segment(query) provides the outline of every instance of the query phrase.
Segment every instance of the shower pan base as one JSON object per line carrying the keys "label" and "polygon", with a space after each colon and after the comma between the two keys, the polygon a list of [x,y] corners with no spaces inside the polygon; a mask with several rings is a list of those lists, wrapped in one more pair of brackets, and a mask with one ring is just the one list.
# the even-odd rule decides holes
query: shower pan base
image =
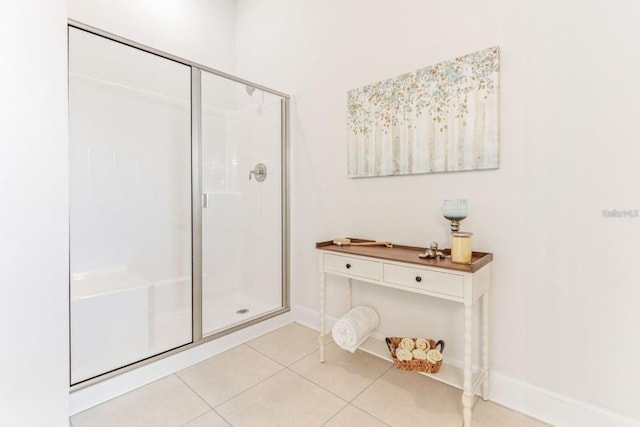
{"label": "shower pan base", "polygon": [[203,336],[210,335],[225,329],[231,326],[242,323],[253,318],[261,316],[268,312],[280,307],[280,305],[269,304],[242,293],[233,293],[222,296],[209,298],[203,300]]}

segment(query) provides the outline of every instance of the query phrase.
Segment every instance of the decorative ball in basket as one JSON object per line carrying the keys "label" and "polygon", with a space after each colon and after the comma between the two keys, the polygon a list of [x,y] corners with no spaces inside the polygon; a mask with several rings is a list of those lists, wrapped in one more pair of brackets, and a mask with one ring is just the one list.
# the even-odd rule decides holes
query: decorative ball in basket
{"label": "decorative ball in basket", "polygon": [[415,371],[436,374],[440,369],[443,358],[442,354],[445,344],[443,340],[435,341],[430,339],[416,338],[387,337],[386,342],[395,366],[399,369],[407,371]]}

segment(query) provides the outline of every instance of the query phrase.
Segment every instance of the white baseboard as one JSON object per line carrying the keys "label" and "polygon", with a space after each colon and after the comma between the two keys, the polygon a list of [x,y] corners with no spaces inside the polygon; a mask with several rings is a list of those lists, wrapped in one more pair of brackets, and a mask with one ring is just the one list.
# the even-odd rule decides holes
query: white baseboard
{"label": "white baseboard", "polygon": [[504,406],[518,411],[553,425],[561,427],[640,427],[640,421],[600,406],[575,399],[548,389],[542,388],[512,377],[493,371],[491,374],[490,399]]}
{"label": "white baseboard", "polygon": [[70,416],[99,404],[195,364],[201,361],[293,322],[294,318],[291,312],[288,312],[209,342],[117,376],[85,388],[72,392],[69,400]]}
{"label": "white baseboard", "polygon": [[[640,421],[599,406],[578,400],[492,370],[490,380],[490,400],[501,405],[555,426],[564,427],[640,427]],[[305,307],[298,306],[291,308],[295,321],[312,329],[319,330],[319,313]],[[327,315],[326,333],[330,333],[332,326],[337,319]],[[462,366],[461,361],[450,359],[446,362],[458,367]],[[383,339],[382,335],[375,338]]]}

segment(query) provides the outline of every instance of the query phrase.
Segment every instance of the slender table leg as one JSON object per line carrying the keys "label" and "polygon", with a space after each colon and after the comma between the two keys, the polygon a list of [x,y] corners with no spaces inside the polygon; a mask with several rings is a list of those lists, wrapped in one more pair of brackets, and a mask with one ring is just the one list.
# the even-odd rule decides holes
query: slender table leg
{"label": "slender table leg", "polygon": [[472,326],[473,308],[471,304],[469,304],[465,306],[465,317],[464,362],[464,373],[463,392],[462,399],[463,407],[464,427],[471,427],[471,419],[473,399],[472,380]]}
{"label": "slender table leg", "polygon": [[484,378],[482,388],[482,397],[486,402],[489,398],[489,375],[490,371],[489,350],[489,327],[490,305],[490,295],[488,290],[482,297],[482,369],[484,373]]}
{"label": "slender table leg", "polygon": [[323,363],[325,362],[325,350],[324,346],[325,324],[325,306],[326,292],[325,275],[324,271],[321,271],[320,276],[320,320],[319,343],[319,348],[320,362]]}
{"label": "slender table leg", "polygon": [[352,308],[352,280],[353,279],[349,278],[347,284],[347,299],[346,297],[347,305],[347,312],[349,312]]}

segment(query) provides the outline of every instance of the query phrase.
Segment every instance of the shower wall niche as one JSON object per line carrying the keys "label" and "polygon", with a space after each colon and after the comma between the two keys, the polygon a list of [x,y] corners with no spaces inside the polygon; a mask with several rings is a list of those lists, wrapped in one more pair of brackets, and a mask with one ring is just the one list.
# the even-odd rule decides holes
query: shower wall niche
{"label": "shower wall niche", "polygon": [[[283,94],[75,23],[69,26],[70,194],[70,273],[71,385],[83,386],[286,311],[288,307],[286,170],[288,96]],[[250,173],[259,162],[267,166],[266,180],[260,182]]]}

